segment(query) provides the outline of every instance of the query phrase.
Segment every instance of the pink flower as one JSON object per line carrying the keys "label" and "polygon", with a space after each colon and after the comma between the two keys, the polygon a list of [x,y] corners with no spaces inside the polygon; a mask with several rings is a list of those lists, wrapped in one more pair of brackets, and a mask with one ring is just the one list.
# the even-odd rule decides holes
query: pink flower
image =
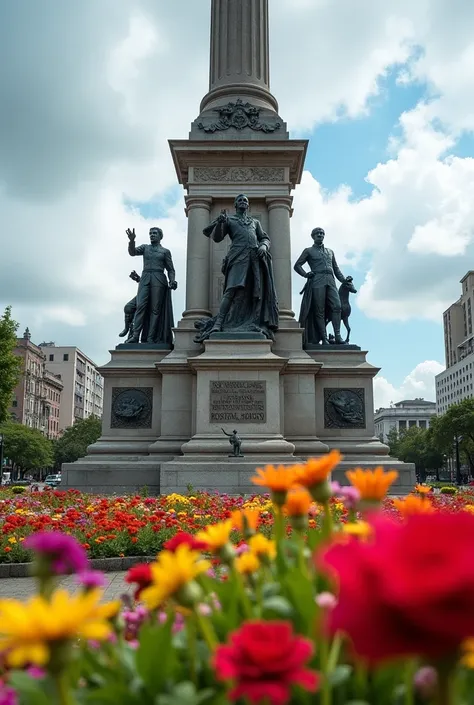
{"label": "pink flower", "polygon": [[106,582],[105,575],[101,571],[91,570],[85,570],[80,573],[76,576],[76,580],[77,584],[85,588],[90,590],[96,588],[100,588],[104,586]]}
{"label": "pink flower", "polygon": [[436,693],[438,682],[438,678],[437,671],[431,666],[423,666],[415,674],[413,682],[416,690],[423,698],[430,699],[434,697]]}
{"label": "pink flower", "polygon": [[78,573],[87,569],[88,563],[86,552],[74,537],[59,532],[47,531],[30,535],[24,542],[24,547],[33,550],[39,559],[47,561],[52,572],[57,575],[61,575],[69,573]]}
{"label": "pink flower", "polygon": [[337,603],[337,599],[332,593],[328,592],[322,592],[317,595],[315,599],[316,603],[321,609],[328,610],[334,609]]}
{"label": "pink flower", "polygon": [[343,502],[348,509],[355,509],[357,505],[360,500],[360,493],[355,487],[351,486],[342,486],[337,482],[331,482],[331,488],[333,495],[338,496]]}
{"label": "pink flower", "polygon": [[18,705],[19,702],[15,690],[9,687],[5,687],[1,686],[0,689],[0,705]]}
{"label": "pink flower", "polygon": [[45,677],[46,677],[46,671],[36,666],[30,666],[27,670],[28,675],[35,679],[41,679]]}

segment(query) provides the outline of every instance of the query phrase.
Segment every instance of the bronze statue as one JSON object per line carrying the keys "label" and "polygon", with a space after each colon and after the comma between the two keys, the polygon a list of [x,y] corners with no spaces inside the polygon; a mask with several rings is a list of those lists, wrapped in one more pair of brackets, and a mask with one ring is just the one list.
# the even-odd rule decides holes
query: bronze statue
{"label": "bronze statue", "polygon": [[225,277],[223,297],[218,314],[214,318],[197,321],[194,326],[200,331],[195,338],[196,343],[208,338],[213,332],[259,332],[272,339],[274,331],[278,329],[278,303],[274,284],[272,262],[269,250],[271,241],[257,220],[248,215],[249,203],[247,196],[240,194],[235,199],[235,215],[228,215],[225,210],[203,230],[204,235],[211,238],[216,242],[220,242],[228,235],[231,240],[231,246],[223,264],[222,271]]}
{"label": "bronze statue", "polygon": [[[137,303],[137,297],[135,296],[125,305],[124,310],[124,327],[123,331],[119,335],[119,337],[125,337],[129,334],[129,337],[133,337],[133,319],[136,311]],[[138,283],[140,282],[140,277],[134,269],[129,276],[132,280]]]}
{"label": "bronze statue", "polygon": [[[341,318],[345,328],[346,328],[346,336],[345,343],[349,343],[351,330],[349,323],[349,318],[351,314],[351,306],[349,302],[349,296],[352,292],[354,295],[357,291],[354,286],[352,276],[348,276],[340,286],[338,290],[341,307]],[[326,326],[330,319],[330,316],[326,318]]]}
{"label": "bronze statue", "polygon": [[233,449],[233,453],[228,456],[230,457],[244,457],[241,451],[241,447],[242,441],[235,429],[231,434],[226,432],[222,427],[222,430],[229,439],[229,443],[231,444]]}
{"label": "bronze statue", "polygon": [[[150,244],[146,245],[135,246],[135,230],[127,229],[126,233],[129,239],[128,251],[131,256],[143,256],[144,266],[139,283],[136,301],[136,309],[132,324],[133,330],[126,342],[131,343],[143,342],[172,344],[172,329],[174,325],[171,298],[171,290],[175,290],[177,286],[174,267],[170,251],[160,245],[163,234],[161,228],[153,227],[149,230]],[[165,269],[168,275],[168,280],[164,274]]]}
{"label": "bronze statue", "polygon": [[[331,249],[324,247],[324,238],[325,234],[323,228],[315,228],[311,234],[315,245],[304,250],[294,265],[294,270],[308,281],[302,291],[303,296],[299,320],[301,327],[305,330],[304,339],[305,344],[329,344],[326,329],[327,321],[331,321],[334,329],[334,344],[345,344],[340,334],[341,318],[341,303],[339,293],[336,287],[336,278],[344,285],[347,281],[337,264],[334,253]],[[306,262],[310,267],[310,271],[306,272],[303,266]]]}

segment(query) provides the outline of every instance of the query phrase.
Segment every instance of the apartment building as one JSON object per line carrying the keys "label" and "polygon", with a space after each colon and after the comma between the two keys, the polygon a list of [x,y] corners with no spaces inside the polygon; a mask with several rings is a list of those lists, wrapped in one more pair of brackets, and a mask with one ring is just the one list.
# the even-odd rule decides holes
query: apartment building
{"label": "apartment building", "polygon": [[38,430],[51,439],[56,439],[60,434],[60,409],[63,386],[61,379],[46,369],[44,352],[40,347],[32,343],[30,331],[27,327],[22,338],[17,338],[17,345],[14,352],[22,361],[22,371],[20,379],[13,393],[12,404],[9,411],[12,418],[25,425]]}
{"label": "apartment building", "polygon": [[461,280],[462,292],[459,300],[452,304],[443,314],[446,370],[436,376],[436,396],[437,414],[443,414],[453,404],[458,403],[464,399],[473,397],[474,391],[473,381],[474,363],[474,343],[473,320],[474,296],[474,271],[470,270]]}
{"label": "apartment building", "polygon": [[45,365],[47,370],[54,375],[59,376],[64,386],[62,396],[60,412],[60,428],[63,430],[72,425],[75,420],[87,418],[92,415],[101,417],[103,410],[103,379],[98,370],[96,364],[75,346],[58,346],[52,342],[43,342],[40,346],[45,356]]}

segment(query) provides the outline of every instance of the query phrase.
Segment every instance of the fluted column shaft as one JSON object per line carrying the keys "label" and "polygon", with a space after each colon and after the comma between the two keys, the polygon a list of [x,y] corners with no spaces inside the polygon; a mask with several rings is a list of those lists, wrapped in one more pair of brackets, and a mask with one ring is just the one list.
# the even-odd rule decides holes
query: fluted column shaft
{"label": "fluted column shaft", "polygon": [[293,319],[291,279],[292,272],[291,259],[291,243],[290,224],[292,197],[287,196],[269,197],[266,200],[268,210],[269,235],[271,240],[271,247],[275,284],[279,302],[280,319],[289,318]]}
{"label": "fluted column shaft", "polygon": [[188,219],[187,246],[186,291],[186,309],[183,314],[183,318],[202,317],[211,314],[209,307],[210,255],[210,240],[203,235],[203,230],[209,223],[209,216],[212,199],[203,197],[186,196],[186,211]]}
{"label": "fluted column shaft", "polygon": [[209,92],[204,98],[201,104],[201,111],[217,98],[225,100],[226,96],[233,97],[240,94],[242,98],[252,98],[261,101],[263,105],[278,112],[278,105],[269,88],[269,39],[268,0],[212,0],[211,13],[211,36]]}

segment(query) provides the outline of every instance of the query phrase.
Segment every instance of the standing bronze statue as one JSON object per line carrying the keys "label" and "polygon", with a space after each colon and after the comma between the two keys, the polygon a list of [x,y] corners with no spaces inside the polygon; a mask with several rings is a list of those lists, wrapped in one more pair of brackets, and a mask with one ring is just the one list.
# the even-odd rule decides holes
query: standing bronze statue
{"label": "standing bronze statue", "polygon": [[[129,239],[128,251],[131,256],[143,256],[144,265],[138,288],[136,300],[136,309],[132,324],[133,328],[131,336],[127,339],[126,343],[136,343],[141,342],[172,345],[172,329],[174,325],[171,298],[171,290],[175,290],[177,286],[171,252],[160,245],[163,235],[161,228],[154,227],[149,230],[150,244],[136,247],[135,242],[135,230],[127,229],[126,233]],[[168,275],[168,280],[165,274],[165,270]]]}
{"label": "standing bronze statue", "polygon": [[244,457],[241,451],[241,447],[242,441],[236,429],[231,433],[226,432],[222,427],[222,430],[229,439],[229,443],[231,444],[233,451],[228,457]]}
{"label": "standing bronze statue", "polygon": [[[304,331],[304,343],[309,344],[329,344],[326,328],[327,321],[331,321],[334,328],[334,344],[345,344],[340,332],[341,324],[341,303],[339,294],[336,284],[336,279],[344,285],[348,281],[339,268],[336,261],[334,253],[331,249],[324,247],[325,231],[321,228],[315,228],[311,234],[315,245],[304,250],[294,265],[294,270],[308,281],[302,291],[303,296],[300,313],[299,322]],[[309,273],[303,269],[305,262],[310,266]],[[352,291],[354,291],[351,278]]]}
{"label": "standing bronze statue", "polygon": [[216,242],[221,242],[228,235],[231,240],[231,246],[223,263],[222,272],[224,276],[224,293],[218,314],[214,318],[197,321],[194,326],[200,331],[195,338],[196,343],[208,338],[213,332],[259,332],[272,339],[274,331],[278,329],[278,303],[274,283],[272,263],[270,252],[270,238],[263,230],[260,223],[248,214],[249,200],[243,193],[234,198],[235,214],[230,216],[224,211],[203,230],[204,235],[211,238]]}

